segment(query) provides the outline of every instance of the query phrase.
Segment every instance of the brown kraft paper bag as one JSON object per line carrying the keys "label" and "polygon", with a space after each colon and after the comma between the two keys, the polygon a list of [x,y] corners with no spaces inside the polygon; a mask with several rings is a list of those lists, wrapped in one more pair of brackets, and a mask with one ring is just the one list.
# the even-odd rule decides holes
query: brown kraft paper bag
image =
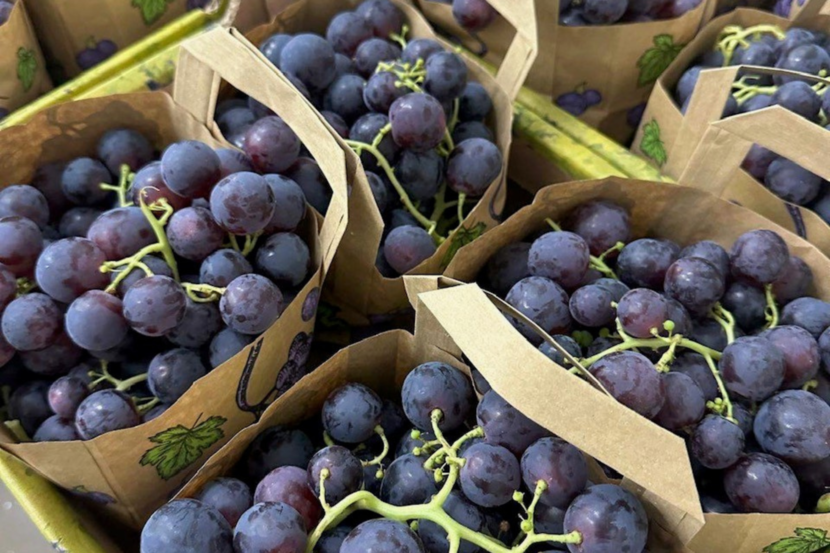
{"label": "brown kraft paper bag", "polygon": [[731,90],[732,81],[727,78],[727,74],[734,76],[739,67],[708,70],[702,73],[724,72],[718,88],[705,95],[696,87],[686,114],[682,114],[674,99],[674,91],[678,81],[684,72],[694,64],[694,60],[713,48],[721,31],[728,26],[750,27],[758,25],[774,25],[785,31],[793,26],[822,31],[830,30],[830,16],[819,14],[825,0],[815,0],[806,4],[795,19],[787,20],[760,10],[740,9],[712,20],[677,57],[659,79],[653,89],[631,149],[654,163],[668,176],[677,179],[684,171],[709,124],[721,118],[722,109]]}
{"label": "brown kraft paper bag", "polygon": [[0,25],[0,42],[3,46],[0,52],[0,119],[17,109],[52,89],[52,84],[45,67],[44,58],[35,34],[34,28],[26,10],[23,0],[17,0],[12,9],[8,21]]}
{"label": "brown kraft paper bag", "polygon": [[[382,276],[374,265],[385,227],[364,174],[357,177],[353,184],[349,200],[350,225],[338,251],[326,289],[325,300],[334,305],[335,325],[345,320],[352,324],[364,325],[409,308],[401,277],[390,279]],[[504,207],[507,182],[506,178],[511,136],[512,114],[511,102],[520,88],[522,78],[535,55],[536,47],[530,36],[518,34],[513,38],[518,44],[510,48],[510,55],[495,78],[470,57],[465,58],[471,79],[480,82],[490,93],[494,106],[488,122],[494,132],[495,141],[504,156],[503,170],[465,218],[464,223],[440,246],[435,254],[411,272],[419,274],[440,274],[459,247],[497,224]],[[255,44],[259,44],[276,32],[315,32],[324,36],[329,20],[337,13],[357,6],[361,1],[297,0],[280,12],[268,11],[276,16],[273,21],[255,28],[245,35]],[[392,0],[406,15],[410,38],[437,38],[428,23],[412,6],[400,0]],[[524,2],[500,2],[493,4],[507,14],[519,13]],[[526,12],[522,17],[512,15],[505,17],[521,23],[528,17]],[[275,2],[280,7],[287,2]]]}
{"label": "brown kraft paper bag", "polygon": [[[596,91],[601,99],[597,105],[567,110],[619,142],[627,142],[633,134],[640,114],[656,80],[685,45],[693,39],[701,24],[709,2],[705,0],[695,8],[678,18],[638,23],[623,23],[601,26],[568,27],[559,24],[559,2],[555,0],[534,0],[539,40],[539,52],[525,84],[535,91],[548,96],[556,103],[570,104],[587,90]],[[486,46],[488,61],[500,63],[509,44],[505,27],[499,19],[478,34],[480,41],[473,37],[455,22],[450,5],[434,0],[416,0],[429,20],[474,51],[480,51],[482,44]]]}
{"label": "brown kraft paper bag", "polygon": [[[575,207],[590,200],[604,199],[626,207],[631,215],[632,235],[672,239],[682,246],[700,240],[712,240],[728,248],[740,234],[753,229],[768,229],[779,233],[788,245],[790,252],[802,258],[816,275],[830,274],[830,261],[813,245],[756,213],[702,191],[682,185],[669,186],[664,183],[609,178],[601,180],[552,185],[540,191],[532,204],[520,210],[494,230],[458,252],[446,273],[446,277],[473,283],[489,258],[502,247],[547,227],[545,219],[560,220]],[[763,548],[783,539],[792,538],[803,541],[789,544],[807,543],[807,538],[801,537],[802,529],[813,529],[819,533],[830,528],[830,514],[755,514],[728,515],[707,513],[705,526],[688,546],[697,553],[760,553]],[[830,281],[816,277],[811,294],[826,301],[830,300]],[[662,465],[652,462],[649,455],[633,453],[633,460],[656,472]],[[501,334],[518,334],[507,323]],[[764,553],[786,553],[795,549],[772,549]],[[631,473],[621,467],[611,464],[616,469],[632,479]],[[602,422],[606,425],[621,419],[603,417]],[[630,439],[626,429],[617,432]],[[637,452],[645,451],[638,446],[630,450]],[[532,354],[528,351],[527,355],[517,357],[524,360]]]}
{"label": "brown kraft paper bag", "polygon": [[255,420],[272,400],[302,376],[301,368],[307,358],[321,287],[347,223],[346,186],[357,164],[355,155],[337,145],[323,121],[283,77],[266,65],[256,49],[235,31],[217,29],[183,45],[177,76],[175,100],[163,93],[143,93],[66,103],[39,114],[29,123],[0,132],[0,149],[8,154],[1,163],[2,185],[28,181],[37,165],[88,153],[105,130],[124,126],[140,131],[159,147],[180,139],[198,139],[216,148],[228,145],[210,134],[205,124],[211,119],[220,77],[271,107],[286,121],[316,157],[334,192],[325,222],[309,209],[299,232],[309,246],[315,270],[303,288],[277,321],[263,334],[235,356],[200,379],[163,415],[138,427],[107,433],[89,441],[28,443],[16,444],[6,432],[0,433],[0,447],[17,456],[52,482],[100,505],[100,512],[138,529],[146,518],[187,480],[210,454]]}
{"label": "brown kraft paper bag", "polygon": [[[509,325],[476,285],[469,285],[437,290],[441,277],[404,277],[413,302],[418,302],[415,337],[401,330],[384,333],[343,349],[270,406],[258,423],[244,430],[211,458],[176,497],[193,497],[207,481],[231,473],[234,466],[254,438],[266,429],[275,426],[290,427],[310,418],[318,418],[321,406],[331,391],[348,382],[360,382],[378,391],[382,397],[398,398],[404,378],[415,366],[428,361],[443,361],[470,372],[460,359],[465,354],[499,394],[533,420],[579,448],[587,455],[625,472],[627,478],[622,484],[641,498],[649,515],[651,534],[650,546],[654,552],[678,551],[679,544],[691,538],[701,527],[703,520],[682,441],[659,428],[646,424],[612,399],[558,367],[517,334],[502,327]],[[634,452],[659,458],[666,471],[655,471],[638,460]],[[627,426],[625,443],[606,425],[605,420],[619,420]],[[591,479],[599,482],[607,481],[600,467],[591,461]]]}
{"label": "brown kraft paper bag", "polygon": [[38,36],[42,44],[53,76],[61,81],[70,79],[174,20],[190,9],[205,8],[211,0],[34,0],[27,5]]}

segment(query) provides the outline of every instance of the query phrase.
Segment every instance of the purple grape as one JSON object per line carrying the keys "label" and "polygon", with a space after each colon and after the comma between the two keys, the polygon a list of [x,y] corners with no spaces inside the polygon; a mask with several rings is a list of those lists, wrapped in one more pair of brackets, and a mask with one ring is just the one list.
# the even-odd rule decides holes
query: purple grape
{"label": "purple grape", "polygon": [[468,139],[477,138],[491,142],[495,142],[495,140],[492,132],[484,123],[477,121],[468,121],[457,124],[453,130],[451,135],[454,143],[458,144]]}
{"label": "purple grape", "polygon": [[780,387],[784,379],[785,369],[784,357],[780,350],[770,341],[761,337],[740,337],[726,347],[719,363],[719,368],[726,387],[730,393],[748,400],[759,401],[766,399]]}
{"label": "purple grape", "polygon": [[106,260],[105,253],[89,240],[78,238],[67,238],[55,242],[46,247],[39,257],[35,269],[35,276],[40,288],[54,299],[64,303],[69,303],[85,292],[92,289],[104,288],[109,282],[107,274],[100,271],[100,267]]}
{"label": "purple grape", "polygon": [[274,114],[263,118],[254,123],[245,134],[245,144],[244,151],[251,159],[257,171],[264,173],[277,173],[285,171],[296,161],[299,155],[301,144],[299,139],[292,129],[279,117]]}
{"label": "purple grape", "polygon": [[433,149],[441,143],[446,131],[446,121],[444,112],[438,100],[428,94],[420,93],[410,93],[395,100],[389,109],[389,118],[391,125],[391,134],[398,146],[418,152],[425,152]]}
{"label": "purple grape", "polygon": [[575,290],[569,299],[569,308],[572,318],[583,326],[594,328],[602,327],[608,325],[614,321],[616,314],[615,310],[611,305],[614,299],[611,293],[606,289],[597,285],[587,285]]}
{"label": "purple grape", "polygon": [[285,306],[283,294],[278,287],[265,277],[257,274],[246,274],[238,277],[229,283],[220,301],[219,306],[223,321],[233,330],[244,334],[257,335],[268,329],[281,315]]}
{"label": "purple grape", "polygon": [[477,82],[468,82],[465,86],[459,99],[459,120],[463,122],[476,122],[483,121],[491,112],[493,108],[492,100],[489,93],[485,87]]}
{"label": "purple grape", "polygon": [[294,76],[307,87],[309,91],[322,91],[331,84],[335,76],[335,51],[331,43],[316,34],[304,33],[295,36],[283,46],[279,56],[279,66],[283,72]]}
{"label": "purple grape", "polygon": [[440,43],[432,39],[426,38],[414,38],[408,42],[402,53],[402,61],[407,63],[414,64],[420,59],[426,61],[431,55],[444,50]]}
{"label": "purple grape", "polygon": [[424,459],[408,453],[398,456],[389,466],[385,473],[381,486],[379,496],[381,500],[396,506],[416,505],[426,503],[438,491],[433,475],[424,468]]}
{"label": "purple grape", "polygon": [[19,277],[28,276],[34,268],[38,257],[43,248],[43,240],[40,230],[36,224],[28,219],[17,216],[0,217],[0,263],[7,270]]}
{"label": "purple grape", "polygon": [[9,420],[18,420],[27,434],[33,435],[39,426],[53,414],[48,402],[48,392],[50,385],[48,381],[37,380],[20,385],[12,392],[9,398],[8,411]]}
{"label": "purple grape", "polygon": [[79,440],[73,421],[65,419],[57,415],[53,415],[46,419],[37,429],[32,437],[33,442],[58,442]]}
{"label": "purple grape", "polygon": [[216,221],[223,229],[232,234],[239,235],[253,234],[264,230],[273,217],[275,206],[275,198],[269,185],[263,177],[251,172],[242,172],[233,174],[221,180],[213,189],[210,196],[211,211]]}
{"label": "purple grape", "polygon": [[788,390],[779,393],[762,404],[754,420],[754,435],[759,444],[765,451],[793,464],[813,463],[830,456],[830,406],[815,395],[803,390]]}
{"label": "purple grape", "polygon": [[270,187],[275,201],[274,214],[265,229],[266,233],[293,231],[298,227],[306,212],[306,200],[302,189],[295,181],[280,175],[271,174],[263,176]]}
{"label": "purple grape", "polygon": [[620,242],[626,243],[630,239],[631,231],[629,215],[625,209],[613,203],[599,200],[585,203],[576,208],[569,218],[569,226],[573,232],[582,237],[588,245],[591,255],[599,256]]}
{"label": "purple grape", "polygon": [[61,185],[61,179],[65,164],[60,162],[54,163],[47,163],[37,167],[31,179],[31,185],[42,193],[47,202],[50,219],[53,223],[58,221],[62,216],[72,205],[70,201],[63,193]]}
{"label": "purple grape", "polygon": [[315,448],[307,435],[303,431],[292,429],[283,429],[279,427],[272,427],[265,430],[254,439],[248,447],[244,456],[243,463],[244,474],[254,482],[258,482],[274,469],[284,466],[292,466],[300,468],[306,468],[315,452]]}
{"label": "purple grape", "polygon": [[300,513],[288,504],[279,502],[260,502],[251,507],[241,515],[233,533],[233,551],[237,553],[250,553],[304,551],[308,540],[306,525]]}
{"label": "purple grape", "polygon": [[430,56],[425,65],[426,74],[423,84],[424,91],[441,102],[451,101],[459,97],[464,90],[467,80],[468,70],[463,58],[452,52],[441,51]]}
{"label": "purple grape", "polygon": [[154,244],[157,240],[153,230],[140,208],[136,207],[121,207],[106,211],[93,222],[88,231],[87,238],[95,244],[106,256],[107,260],[119,260],[131,256],[147,246]]}
{"label": "purple grape", "polygon": [[123,302],[123,315],[132,329],[146,336],[162,336],[177,326],[184,317],[187,297],[179,283],[169,277],[158,275],[141,278],[125,294]]}
{"label": "purple grape", "polygon": [[473,404],[474,392],[468,378],[452,366],[436,362],[428,362],[415,367],[405,378],[401,392],[403,409],[410,422],[421,430],[433,430],[431,419],[433,411],[437,410],[442,413],[437,426],[443,431],[451,431],[462,425],[472,410]]}
{"label": "purple grape", "polygon": [[725,291],[725,275],[715,265],[704,259],[695,257],[680,258],[669,267],[665,275],[664,288],[666,294],[680,302],[693,315],[700,317],[706,315],[720,299]]}
{"label": "purple grape", "polygon": [[[173,277],[172,270],[165,260],[159,257],[152,255],[147,255],[142,258],[142,262],[150,269],[153,274]],[[130,270],[128,274],[121,280],[117,287],[117,291],[119,296],[123,297],[132,285],[139,280],[147,275],[143,268],[137,267]],[[124,269],[122,269],[111,272],[110,277],[111,282],[118,278]]]}
{"label": "purple grape", "polygon": [[164,152],[161,159],[161,171],[164,182],[173,193],[186,198],[203,198],[208,196],[211,189],[219,179],[221,174],[220,161],[218,155],[207,145],[197,141],[188,140],[171,144]]}
{"label": "purple grape", "polygon": [[619,301],[617,307],[617,315],[625,332],[636,338],[650,338],[654,329],[659,332],[663,332],[663,324],[668,318],[668,305],[665,299],[658,293],[644,288],[637,288],[626,293]]}
{"label": "purple grape", "polygon": [[691,452],[695,459],[705,467],[718,470],[726,468],[734,464],[743,454],[745,442],[745,436],[740,426],[722,416],[711,414],[705,417],[695,428],[691,435],[690,444]]}
{"label": "purple grape", "polygon": [[285,176],[296,182],[303,192],[308,204],[315,209],[321,214],[325,215],[327,209],[330,203],[332,197],[332,193],[325,176],[316,161],[305,157],[301,157],[285,171]]}
{"label": "purple grape", "polygon": [[86,157],[79,157],[66,165],[61,177],[61,188],[66,197],[74,203],[83,206],[90,206],[103,201],[110,195],[110,191],[100,188],[101,184],[113,184],[112,176],[106,167],[99,161]]}
{"label": "purple grape", "polygon": [[339,553],[354,553],[379,552],[386,551],[400,553],[424,553],[424,547],[417,535],[404,523],[385,519],[378,519],[365,522],[356,527],[344,540]]}
{"label": "purple grape", "polygon": [[291,466],[285,466],[274,469],[263,478],[256,487],[254,495],[254,502],[283,503],[288,505],[297,511],[302,517],[306,528],[314,528],[320,520],[322,509],[319,502],[308,485],[306,471],[307,470]]}
{"label": "purple grape", "polygon": [[210,210],[203,207],[188,207],[174,213],[167,224],[166,233],[170,246],[176,255],[192,261],[201,261],[221,247],[226,235],[216,222]]}
{"label": "purple grape", "polygon": [[[460,491],[452,491],[443,505],[444,511],[454,520],[464,526],[476,532],[484,532],[485,518],[480,509],[466,499]],[[449,542],[445,531],[435,523],[423,519],[418,526],[418,534],[427,552],[434,552],[449,551]],[[462,541],[458,550],[459,553],[477,553],[482,550],[471,543]]]}
{"label": "purple grape", "polygon": [[154,154],[154,148],[144,135],[132,129],[122,128],[109,130],[102,135],[97,145],[97,156],[106,166],[113,175],[119,175],[123,165],[127,165],[133,173],[153,160]]}
{"label": "purple grape", "polygon": [[803,328],[812,334],[814,338],[818,338],[826,328],[830,327],[830,303],[814,298],[808,297],[802,297],[792,301],[785,306],[781,313],[780,320],[780,324],[785,325],[795,325]]}
{"label": "purple grape", "polygon": [[111,390],[103,390],[91,393],[79,406],[75,415],[75,424],[79,437],[84,440],[90,440],[105,433],[136,426],[141,423],[140,417],[131,400],[122,393]]}
{"label": "purple grape", "polygon": [[621,250],[617,262],[617,270],[620,280],[631,287],[644,287],[656,290],[661,290],[665,279],[665,275],[668,269],[678,256],[672,244],[662,240],[646,238],[630,242]]}
{"label": "purple grape", "polygon": [[37,188],[27,185],[11,185],[0,191],[0,217],[17,216],[29,219],[42,229],[48,224],[50,217],[49,206],[45,196]]}
{"label": "purple grape", "polygon": [[252,505],[252,494],[250,488],[243,482],[234,478],[217,478],[207,483],[194,498],[206,505],[217,509],[232,527],[236,526],[240,518]]}
{"label": "purple grape", "polygon": [[790,467],[775,457],[762,453],[749,453],[728,469],[724,475],[724,488],[732,504],[744,512],[779,513],[791,513],[796,506],[799,498],[799,488],[797,479]]}
{"label": "purple grape", "polygon": [[314,549],[314,553],[340,553],[340,549],[344,540],[353,529],[353,527],[349,526],[340,525],[326,531],[325,531],[317,542]]}
{"label": "purple grape", "polygon": [[[381,129],[389,123],[389,118],[385,115],[377,113],[368,113],[357,120],[350,129],[349,134],[349,139],[368,144],[371,144]],[[390,164],[394,164],[398,154],[399,148],[391,135],[387,134],[380,142],[377,148]],[[367,171],[378,172],[382,171],[375,158],[372,154],[364,151],[360,156],[362,164]]]}
{"label": "purple grape", "polygon": [[167,550],[194,553],[233,553],[232,536],[231,527],[221,513],[214,508],[193,499],[179,499],[167,503],[154,512],[142,529],[140,541],[141,546],[140,553],[154,553]]}
{"label": "purple grape", "polygon": [[209,358],[211,367],[215,368],[219,366],[236,355],[246,347],[254,340],[254,336],[239,333],[229,328],[224,328],[215,335],[211,341],[209,347]]}
{"label": "purple grape", "polygon": [[[813,201],[818,195],[824,182],[822,178],[785,158],[779,157],[770,163],[764,181],[765,186],[776,195],[786,201],[800,205],[806,205]],[[805,82],[794,82],[790,85],[803,85],[809,87]]]}
{"label": "purple grape", "polygon": [[66,211],[59,221],[59,232],[62,237],[81,237],[86,238],[88,231],[92,224],[103,212],[97,209],[85,207],[75,207]]}
{"label": "purple grape", "polygon": [[369,78],[375,71],[378,65],[382,62],[392,62],[401,57],[401,51],[398,46],[380,38],[371,38],[359,44],[354,57],[355,67],[359,75],[365,78]]}
{"label": "purple grape", "polygon": [[789,258],[788,246],[779,235],[772,231],[764,230],[754,230],[742,234],[735,242],[730,253],[730,262],[733,276],[738,279],[758,284],[768,284],[780,277],[784,270]]}
{"label": "purple grape", "polygon": [[431,199],[438,191],[444,176],[444,161],[433,149],[422,153],[411,150],[402,150],[394,169],[395,174],[401,185],[413,201],[425,201]]}
{"label": "purple grape", "polygon": [[434,255],[436,248],[434,241],[423,228],[406,225],[392,230],[385,239],[383,249],[385,258],[391,267],[400,274],[407,273]]}
{"label": "purple grape", "polygon": [[349,127],[340,115],[332,112],[323,110],[320,113],[327,122],[340,137],[344,139],[348,139],[349,131]]}
{"label": "purple grape", "polygon": [[[555,282],[551,279],[539,276],[531,276],[518,281],[510,290],[505,298],[508,303],[534,322],[550,335],[567,333],[571,326],[571,319],[568,302],[568,297],[564,290]],[[534,345],[541,343],[541,337],[527,325],[515,318],[509,317],[510,322]]]}
{"label": "purple grape", "polygon": [[751,284],[742,282],[734,282],[727,288],[721,301],[724,307],[732,313],[738,326],[748,331],[754,330],[762,326],[765,322],[766,297],[763,290]]}
{"label": "purple grape", "polygon": [[322,471],[327,470],[329,474],[324,482],[325,488],[325,498],[328,503],[333,505],[338,503],[350,495],[360,490],[363,485],[364,477],[363,467],[360,460],[348,449],[337,445],[332,445],[324,448],[315,453],[309,462],[307,472],[309,485],[316,496],[320,496],[321,490]]}
{"label": "purple grape", "polygon": [[13,300],[6,307],[2,315],[2,333],[7,343],[18,351],[27,351],[43,349],[54,343],[62,327],[63,313],[57,304],[47,295],[40,293],[29,293]]}
{"label": "purple grape", "polygon": [[108,350],[117,346],[127,337],[129,326],[123,314],[123,305],[121,300],[115,296],[99,290],[90,290],[72,302],[66,313],[65,323],[66,331],[73,342],[82,348],[94,351]]}
{"label": "purple grape", "polygon": [[257,250],[255,264],[258,272],[266,276],[280,286],[295,287],[300,286],[306,279],[312,263],[308,247],[299,235],[289,232],[272,234]]}
{"label": "purple grape", "polygon": [[697,385],[703,393],[705,401],[710,401],[719,396],[719,392],[717,382],[703,356],[699,354],[690,352],[686,352],[677,356],[671,364],[671,372],[683,374],[691,378]]}
{"label": "purple grape", "polygon": [[382,408],[382,401],[375,392],[366,386],[355,383],[350,383],[342,386],[333,391],[327,398],[323,406],[321,414],[324,428],[333,439],[339,442],[350,444],[357,444],[367,440],[375,434],[375,427],[379,425]]}
{"label": "purple grape", "polygon": [[357,7],[356,12],[360,15],[370,24],[376,37],[387,38],[394,33],[400,33],[405,22],[405,17],[402,11],[389,0],[365,0]]}
{"label": "purple grape", "polygon": [[490,390],[484,394],[476,409],[476,422],[484,430],[486,443],[504,447],[519,457],[534,442],[549,435],[548,431],[530,419],[510,404],[494,391]]}
{"label": "purple grape", "polygon": [[50,346],[39,350],[19,352],[19,359],[25,368],[34,373],[46,376],[56,376],[65,374],[78,363],[83,355],[83,351],[71,341],[65,332],[61,331]]}
{"label": "purple grape", "polygon": [[452,190],[474,197],[480,197],[498,177],[501,173],[504,165],[503,157],[498,147],[488,140],[480,138],[470,138],[456,145],[451,153],[447,163],[447,182]]}
{"label": "purple grape", "polygon": [[548,487],[541,493],[540,500],[542,504],[563,509],[567,507],[575,497],[585,489],[588,478],[588,468],[582,453],[574,446],[557,437],[541,438],[526,449],[521,459],[522,478],[526,487],[532,494],[535,490],[538,481],[544,481]]}
{"label": "purple grape", "polygon": [[652,363],[644,355],[631,351],[621,351],[609,354],[589,367],[591,372],[611,395],[621,403],[649,419],[654,418],[662,408],[666,397],[664,382]]}
{"label": "purple grape", "polygon": [[493,292],[502,297],[520,280],[530,276],[527,260],[531,244],[524,242],[515,242],[507,245],[498,250],[487,262],[485,269],[486,280]]}
{"label": "purple grape", "polygon": [[334,51],[349,57],[353,56],[359,44],[373,36],[373,29],[367,20],[361,15],[357,13],[347,11],[335,15],[329,22],[326,33],[326,39],[332,44]]}
{"label": "purple grape", "polygon": [[[565,349],[573,357],[579,359],[582,355],[581,347],[575,340],[569,336],[563,335],[555,335],[551,337],[554,341]],[[563,355],[547,342],[544,342],[537,348],[550,359],[561,366],[568,366],[570,363]]]}
{"label": "purple grape", "polygon": [[[822,70],[826,75],[830,68],[830,55],[822,47],[815,44],[802,44],[781,53],[776,63],[777,68],[813,75],[818,75]],[[773,76],[775,84],[781,86],[789,82],[803,80],[800,77],[782,74]]]}
{"label": "purple grape", "polygon": [[[753,144],[743,161],[741,167],[745,170],[752,176],[758,180],[763,181],[767,174],[770,164],[779,157],[777,154],[756,144]],[[743,106],[745,110],[748,103],[746,102]]]}
{"label": "purple grape", "polygon": [[214,252],[205,258],[200,267],[200,282],[221,288],[225,287],[232,281],[239,276],[254,272],[251,265],[240,252],[232,249],[221,249]]}
{"label": "purple grape", "polygon": [[583,280],[588,269],[590,254],[588,245],[582,237],[571,232],[558,231],[545,233],[534,241],[528,253],[528,267],[532,275],[546,277],[553,280],[565,289],[573,289],[579,286]]}
{"label": "purple grape", "polygon": [[783,355],[785,367],[785,373],[782,388],[800,388],[817,374],[820,364],[820,354],[818,344],[809,332],[797,326],[791,326],[783,325],[766,331],[761,335],[771,342],[780,350]]}
{"label": "purple grape", "polygon": [[783,272],[772,284],[772,290],[776,301],[782,305],[805,295],[812,286],[813,282],[813,274],[811,269],[801,258],[791,255]]}
{"label": "purple grape", "polygon": [[459,473],[459,481],[461,489],[466,497],[476,505],[487,508],[502,506],[512,500],[513,493],[519,488],[521,481],[521,469],[518,461],[514,455],[506,448],[485,443],[477,443],[467,448],[463,455],[465,462]]}
{"label": "purple grape", "polygon": [[653,419],[657,424],[671,431],[677,431],[694,424],[702,419],[706,411],[706,399],[703,392],[693,378],[679,372],[670,372],[662,376],[665,393],[665,401],[661,409]]}
{"label": "purple grape", "polygon": [[469,32],[477,32],[482,30],[489,26],[496,17],[497,13],[486,0],[453,0],[452,5],[452,12],[455,19],[463,28]]}
{"label": "purple grape", "polygon": [[569,545],[569,550],[573,553],[618,553],[627,551],[634,552],[643,551],[648,537],[649,523],[646,513],[638,499],[631,493],[618,486],[610,484],[601,484],[590,487],[573,501],[566,511],[564,521],[564,533],[577,531],[582,535],[582,543],[577,546]]}
{"label": "purple grape", "polygon": [[598,25],[606,25],[614,23],[620,20],[625,13],[628,5],[628,0],[585,0],[583,15],[588,22]]}
{"label": "purple grape", "polygon": [[147,371],[147,383],[151,393],[165,403],[173,404],[200,378],[205,375],[207,371],[198,355],[189,349],[178,348],[156,355],[152,360]]}
{"label": "purple grape", "polygon": [[222,327],[222,321],[217,305],[212,302],[196,302],[188,298],[186,304],[185,313],[180,323],[166,334],[167,339],[172,343],[181,347],[192,348],[199,348],[209,343]]}
{"label": "purple grape", "polygon": [[261,44],[259,49],[272,64],[278,67],[280,66],[280,57],[282,50],[288,42],[292,39],[292,35],[278,33],[270,36]]}
{"label": "purple grape", "polygon": [[53,382],[49,388],[48,395],[48,403],[54,413],[64,419],[74,419],[75,414],[79,405],[89,394],[89,390],[85,382],[80,379],[69,376],[64,376]]}

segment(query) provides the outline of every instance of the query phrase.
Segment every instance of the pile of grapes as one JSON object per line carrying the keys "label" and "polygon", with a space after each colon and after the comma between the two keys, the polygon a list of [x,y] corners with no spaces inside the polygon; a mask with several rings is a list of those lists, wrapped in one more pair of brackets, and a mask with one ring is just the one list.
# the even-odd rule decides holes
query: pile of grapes
{"label": "pile of grapes", "polygon": [[559,24],[567,26],[606,25],[618,23],[635,23],[678,18],[698,7],[702,0],[560,0],[559,7]]}
{"label": "pile of grapes", "polygon": [[592,201],[579,206],[565,219],[567,231],[548,219],[553,229],[501,248],[487,263],[480,281],[543,329],[582,366],[577,368],[516,317],[509,317],[514,326],[553,360],[577,375],[587,369],[619,403],[686,439],[706,511],[779,513],[812,512],[830,506],[830,303],[806,295],[812,285],[813,273],[802,259],[792,255],[778,233],[756,229],[739,236],[729,252],[711,240],[681,246],[667,239],[647,238],[633,239],[627,210],[607,201]]}
{"label": "pile of grapes", "polygon": [[[5,419],[20,421],[15,430],[38,441],[88,440],[110,431],[135,426],[164,412],[197,380],[241,350],[274,323],[314,269],[308,246],[297,230],[307,211],[302,188],[278,171],[294,166],[273,165],[274,143],[249,141],[247,154],[233,149],[213,149],[202,142],[186,140],[169,145],[159,157],[150,142],[137,131],[123,128],[106,132],[97,144],[97,158],[83,157],[39,167],[30,185],[12,185],[0,192],[0,303],[3,307],[0,340],[0,381],[4,394]],[[270,116],[259,123],[280,130],[284,144],[291,144],[295,163],[302,144],[280,117]]]}
{"label": "pile of grapes", "polygon": [[[739,64],[772,67],[825,77],[830,73],[830,57],[828,39],[824,33],[795,27],[783,32],[772,24],[745,28],[727,27],[723,30],[715,49],[705,54],[690,68],[683,73],[675,90],[675,98],[684,114],[701,71],[705,69]],[[827,126],[830,115],[830,96],[825,83],[804,80],[788,75],[775,75],[743,74],[733,85],[733,91],[724,108],[723,117],[755,111],[774,105],[778,105],[822,126]],[[756,144],[752,147],[741,166],[777,196],[789,202],[811,208],[825,221],[830,222],[830,193],[822,178],[804,169],[795,163]]]}
{"label": "pile of grapes", "polygon": [[[403,383],[399,404],[381,398],[367,386],[352,382],[334,390],[323,403],[320,418],[307,425],[306,430],[274,427],[257,436],[237,469],[239,478],[219,478],[206,484],[194,499],[173,500],[154,513],[141,532],[141,553],[174,551],[256,553],[270,550],[282,553],[445,553],[449,551],[505,553],[569,548],[573,553],[644,552],[650,523],[637,497],[617,485],[589,483],[587,462],[581,451],[534,423],[492,390],[477,401],[470,380],[453,366],[431,361],[414,368]],[[389,440],[399,440],[393,455]]]}
{"label": "pile of grapes", "polygon": [[[267,38],[259,49],[311,101],[335,130],[360,155],[376,204],[385,220],[385,235],[376,262],[380,273],[389,278],[406,273],[436,253],[437,248],[465,218],[470,200],[482,196],[502,171],[503,158],[485,121],[494,106],[490,95],[480,83],[468,82],[468,69],[463,59],[431,39],[419,38],[408,41],[404,14],[388,0],[366,0],[353,11],[339,13],[329,23],[325,38],[314,34],[276,34]],[[217,111],[217,123],[227,139],[243,149],[269,110],[253,99],[234,98],[223,102]],[[303,186],[320,170],[300,165],[301,174],[288,174],[305,189],[309,203],[323,213],[328,201],[326,186]]]}

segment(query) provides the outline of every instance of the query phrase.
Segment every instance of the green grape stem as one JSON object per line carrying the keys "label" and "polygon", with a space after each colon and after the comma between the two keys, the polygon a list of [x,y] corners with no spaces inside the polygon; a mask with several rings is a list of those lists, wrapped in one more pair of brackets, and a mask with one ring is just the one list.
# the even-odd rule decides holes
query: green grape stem
{"label": "green grape stem", "polygon": [[226,289],[212,286],[207,284],[196,284],[184,282],[186,283],[180,283],[188,297],[193,301],[199,303],[209,303],[219,301],[224,293]]}
{"label": "green grape stem", "polygon": [[736,323],[734,317],[731,312],[726,309],[719,303],[716,303],[711,312],[711,317],[723,327],[727,337],[727,343],[730,344],[735,341],[735,329]]}
{"label": "green grape stem", "polygon": [[119,205],[121,207],[126,207],[134,205],[132,201],[127,200],[126,195],[132,184],[135,175],[134,174],[129,166],[124,163],[121,167],[119,181],[118,185],[113,185],[106,183],[102,183],[98,186],[104,190],[113,191],[117,193]]}
{"label": "green grape stem", "polygon": [[749,46],[748,38],[752,36],[759,37],[764,33],[771,34],[780,40],[785,39],[785,34],[778,26],[765,24],[744,28],[737,25],[732,25],[724,27],[719,36],[716,48],[722,52],[724,57],[724,67],[730,65],[733,56],[736,49],[740,46],[746,47]]}
{"label": "green grape stem", "polygon": [[105,382],[111,384],[116,391],[123,392],[128,391],[132,386],[147,381],[147,373],[143,373],[124,380],[121,380],[111,375],[108,369],[108,362],[104,360],[100,360],[100,371],[90,371],[89,375],[92,379],[88,387],[92,390],[100,384]]}
{"label": "green grape stem", "polygon": [[37,288],[37,283],[33,280],[26,277],[20,277],[16,279],[16,298],[27,294],[31,292]]}
{"label": "green grape stem", "polygon": [[768,284],[764,286],[765,292],[765,296],[766,302],[765,315],[767,322],[765,328],[768,329],[774,328],[778,325],[779,319],[779,314],[773,291],[772,284]]}
{"label": "green grape stem", "polygon": [[377,466],[381,467],[379,471],[382,476],[382,465],[381,464],[388,454],[390,449],[389,443],[382,426],[379,425],[374,428],[375,433],[379,436],[383,444],[382,452],[371,460],[361,462],[364,467],[369,466]]}
{"label": "green grape stem", "polygon": [[[715,405],[717,406],[719,402],[726,414],[727,418],[735,422],[736,422],[733,416],[733,406],[726,388],[719,371],[714,362],[712,356],[706,354],[702,354],[707,363],[711,372],[717,383],[721,397],[715,400]],[[714,408],[716,412],[720,410],[719,408]]]}
{"label": "green grape stem", "polygon": [[160,403],[160,399],[156,397],[150,398],[133,398],[134,403],[139,414],[143,415]]}

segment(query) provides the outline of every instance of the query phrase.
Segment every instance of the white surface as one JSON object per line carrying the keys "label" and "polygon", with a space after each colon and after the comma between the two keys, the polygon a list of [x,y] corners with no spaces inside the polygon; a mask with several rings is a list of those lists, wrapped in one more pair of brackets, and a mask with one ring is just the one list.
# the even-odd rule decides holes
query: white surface
{"label": "white surface", "polygon": [[21,507],[17,503],[4,484],[0,481],[0,553],[51,553],[55,551],[45,540]]}

